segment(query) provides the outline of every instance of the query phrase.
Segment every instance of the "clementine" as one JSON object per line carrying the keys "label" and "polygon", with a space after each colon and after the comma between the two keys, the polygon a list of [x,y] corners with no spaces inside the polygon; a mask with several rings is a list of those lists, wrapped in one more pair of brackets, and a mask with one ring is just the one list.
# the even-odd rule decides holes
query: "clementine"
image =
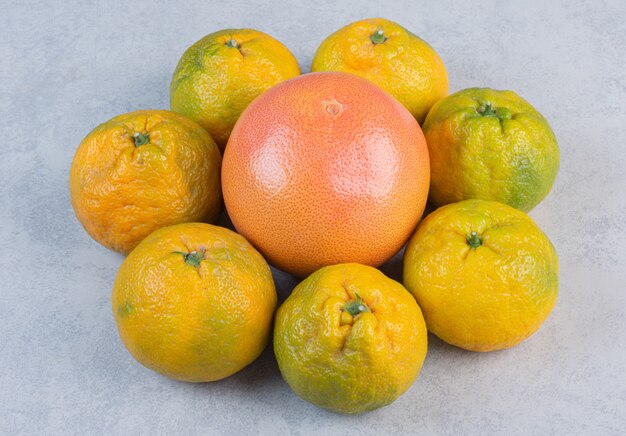
{"label": "clementine", "polygon": [[93,239],[110,249],[127,254],[154,230],[173,224],[196,221],[214,222],[221,211],[222,201],[220,185],[220,152],[210,136],[200,125],[177,113],[163,110],[141,110],[118,116],[100,125],[87,135],[76,151],[69,176],[71,203],[78,219]]}
{"label": "clementine", "polygon": [[558,295],[558,257],[554,247],[547,237],[528,215],[505,204],[486,200],[470,199],[441,207],[424,219],[407,245],[404,256],[404,284],[416,299],[423,312],[429,330],[447,343],[469,350],[485,352],[512,347],[536,332],[553,309]]}
{"label": "clementine", "polygon": [[253,101],[243,113],[233,130],[223,157],[222,181],[225,204],[236,229],[261,251],[272,264],[295,275],[304,276],[326,265],[349,262],[378,266],[396,253],[410,236],[423,212],[427,196],[430,176],[428,150],[421,130],[415,118],[394,98],[365,79],[347,73],[326,72],[308,74],[291,79],[272,88]]}
{"label": "clementine", "polygon": [[311,71],[343,71],[361,76],[384,89],[396,98],[410,111],[420,124],[424,122],[430,108],[434,103],[448,94],[448,74],[441,57],[427,42],[395,22],[380,18],[362,20],[349,24],[326,38],[318,48],[312,62]]}
{"label": "clementine", "polygon": [[205,128],[216,142],[221,151],[224,148],[231,131],[240,114],[251,101],[264,91],[280,82],[301,74],[296,58],[283,44],[269,35],[253,29],[225,29],[207,35],[188,48],[181,58],[174,73],[170,87],[170,102],[172,110],[187,116]]}
{"label": "clementine", "polygon": [[260,254],[241,236],[227,229],[203,223],[184,223],[159,229],[144,239],[123,262],[116,277],[112,294],[112,309],[121,339],[133,357],[145,366],[171,378],[191,382],[205,382],[218,380],[232,375],[256,359],[265,347],[271,334],[272,319],[276,307],[277,297],[270,269]]}
{"label": "clementine", "polygon": [[409,292],[401,285],[374,268],[353,263],[328,266],[317,271],[300,283],[277,311],[273,337],[274,351],[282,376],[296,394],[315,405],[339,413],[355,414],[372,410],[392,403],[413,384],[420,371],[427,352],[427,330],[421,310]]}

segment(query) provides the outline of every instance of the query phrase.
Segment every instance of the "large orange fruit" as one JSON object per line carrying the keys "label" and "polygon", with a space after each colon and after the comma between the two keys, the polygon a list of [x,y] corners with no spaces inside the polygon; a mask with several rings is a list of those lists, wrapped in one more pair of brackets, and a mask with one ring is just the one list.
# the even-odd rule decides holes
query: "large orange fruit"
{"label": "large orange fruit", "polygon": [[428,150],[421,130],[415,119],[396,99],[364,79],[348,73],[310,73],[291,79],[272,88],[253,101],[243,113],[232,131],[223,159],[222,180],[225,205],[236,229],[258,248],[272,264],[295,275],[305,276],[325,265],[349,262],[378,266],[399,250],[413,231],[423,212],[427,196],[430,176]]}

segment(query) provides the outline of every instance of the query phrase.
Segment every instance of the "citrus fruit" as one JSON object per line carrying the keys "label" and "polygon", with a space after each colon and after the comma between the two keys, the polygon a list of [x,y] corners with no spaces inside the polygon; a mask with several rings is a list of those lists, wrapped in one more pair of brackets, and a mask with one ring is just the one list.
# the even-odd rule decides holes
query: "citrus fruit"
{"label": "citrus fruit", "polygon": [[70,172],[70,186],[71,202],[77,217],[87,231],[96,241],[109,248],[127,254],[146,236],[160,227],[183,222],[198,221],[213,221],[218,217],[222,202],[220,183],[221,156],[212,138],[196,123],[176,113],[160,110],[142,110],[118,116],[100,125],[87,135],[76,151]]}
{"label": "citrus fruit", "polygon": [[365,412],[390,404],[410,387],[420,372],[427,350],[427,331],[421,311],[415,301],[402,285],[388,278],[375,268],[353,263],[323,267],[301,282],[277,311],[274,330],[274,350],[282,376],[297,395],[318,406],[336,412],[351,414]]}
{"label": "citrus fruit", "polygon": [[232,129],[240,114],[254,98],[277,83],[300,74],[299,66],[296,59],[284,45],[272,37],[259,31],[250,29],[225,29],[208,35],[198,41],[185,51],[175,70],[170,87],[170,102],[172,110],[184,114],[197,122],[209,132],[222,151]]}
{"label": "citrus fruit", "polygon": [[235,227],[276,266],[297,276],[305,276],[325,265],[347,262],[355,262],[377,266],[395,254],[409,238],[424,210],[429,182],[429,166],[427,148],[419,125],[407,110],[393,98],[365,79],[345,73],[311,73],[281,83],[260,96],[245,110],[234,129],[225,152],[222,170],[223,191],[226,207]]}
{"label": "citrus fruit", "polygon": [[547,121],[536,109],[512,91],[499,91],[486,88],[469,88],[451,95],[435,104],[429,113],[423,127],[430,153],[431,165],[431,183],[430,200],[437,206],[472,198],[498,201],[528,212],[549,193],[558,172],[560,156],[556,139]]}
{"label": "citrus fruit", "polygon": [[558,290],[558,259],[554,248],[547,237],[526,214],[509,206],[497,202],[473,199],[443,206],[424,219],[407,245],[404,257],[404,284],[415,297],[423,312],[429,330],[444,341],[462,348],[475,351],[491,351],[514,346],[534,333],[548,316],[556,301]]}
{"label": "citrus fruit", "polygon": [[231,375],[255,360],[267,344],[277,298],[270,269],[260,254],[241,236],[227,229],[202,223],[185,223],[159,229],[142,241],[123,262],[115,280],[112,295],[112,309],[121,339],[132,356],[146,367],[177,380],[196,382],[214,381]]}
{"label": "citrus fruit", "polygon": [[325,39],[318,48],[312,63],[312,71],[339,71],[356,74],[369,80],[394,96],[410,111],[421,125],[430,108],[434,103],[448,94],[448,78],[446,69],[441,58],[429,44],[395,22],[380,18],[357,21],[342,28]]}

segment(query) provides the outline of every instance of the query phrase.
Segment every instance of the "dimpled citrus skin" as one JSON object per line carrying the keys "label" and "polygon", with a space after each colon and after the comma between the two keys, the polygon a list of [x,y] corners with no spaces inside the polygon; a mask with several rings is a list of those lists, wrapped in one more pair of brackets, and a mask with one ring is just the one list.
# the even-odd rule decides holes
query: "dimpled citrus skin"
{"label": "dimpled citrus skin", "polygon": [[[430,108],[434,103],[448,94],[448,75],[442,60],[430,45],[395,22],[379,18],[358,21],[342,28],[325,39],[317,50],[312,63],[311,71],[341,71],[359,75],[374,83],[395,97],[410,111],[421,125]],[[382,30],[381,43],[374,43],[372,37],[376,40],[376,32]]]}
{"label": "dimpled citrus skin", "polygon": [[[148,236],[123,262],[115,280],[112,295],[112,309],[121,339],[132,356],[145,366],[164,375],[181,381],[202,382],[218,380],[231,375],[255,360],[265,347],[269,338],[277,297],[270,269],[260,254],[241,236],[227,229],[202,223],[186,223],[160,229]],[[185,253],[200,254],[197,266],[186,261]]]}
{"label": "dimpled citrus skin", "polygon": [[[182,222],[215,220],[220,213],[222,202],[220,179],[221,155],[212,138],[196,123],[176,113],[162,110],[142,110],[117,116],[94,129],[82,142],[76,152],[70,171],[70,192],[72,205],[78,219],[94,240],[113,250],[127,254],[145,237],[157,228]],[[148,142],[137,146],[134,134],[149,134]]]}
{"label": "dimpled citrus skin", "polygon": [[344,73],[311,73],[279,84],[255,100],[242,115],[231,136],[224,155],[222,181],[225,204],[234,225],[275,266],[298,276],[305,276],[325,265],[347,262],[354,262],[378,266],[395,254],[410,236],[424,210],[430,177],[427,148],[419,125],[405,108],[383,91],[364,79]]}
{"label": "dimpled citrus skin", "polygon": [[[375,268],[353,263],[329,266],[318,270],[298,285],[276,313],[274,332],[274,350],[282,376],[296,394],[315,405],[336,412],[351,414],[365,412],[390,404],[409,388],[418,376],[427,352],[427,331],[421,311],[410,294],[398,283],[388,278]],[[351,317],[345,311],[346,303],[355,301],[359,296],[368,310]]]}
{"label": "dimpled citrus skin", "polygon": [[[528,103],[512,91],[498,91],[485,88],[470,88],[455,93],[435,104],[429,113],[423,127],[430,153],[431,165],[431,183],[430,200],[437,206],[470,198],[477,198],[502,202],[524,211],[529,211],[547,196],[557,175],[560,159],[559,149],[554,135],[546,119]],[[488,102],[495,114],[480,114]]]}
{"label": "dimpled citrus skin", "polygon": [[184,53],[177,66],[170,85],[170,102],[172,110],[184,114],[197,122],[209,132],[220,148],[223,151],[231,131],[241,113],[253,99],[274,85],[300,74],[300,70],[296,59],[284,45],[267,34],[252,29],[226,29],[208,35],[195,43]]}
{"label": "dimpled citrus skin", "polygon": [[[467,200],[441,207],[424,219],[407,245],[404,257],[404,284],[415,297],[422,310],[430,331],[446,342],[468,350],[479,351],[493,351],[514,346],[534,333],[548,316],[556,302],[558,291],[558,259],[554,248],[547,237],[526,214],[501,203],[482,200]],[[473,232],[483,241],[474,250],[468,240]]]}

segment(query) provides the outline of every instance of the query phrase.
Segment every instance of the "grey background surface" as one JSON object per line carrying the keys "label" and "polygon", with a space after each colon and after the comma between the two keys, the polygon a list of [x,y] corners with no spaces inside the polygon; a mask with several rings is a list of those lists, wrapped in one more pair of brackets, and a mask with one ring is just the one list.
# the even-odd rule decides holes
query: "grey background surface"
{"label": "grey background surface", "polygon": [[[272,434],[368,434],[397,433],[478,435],[483,434],[623,434],[626,421],[626,87],[626,3],[622,1],[582,2],[443,2],[277,1],[270,3],[193,1],[175,6],[166,2],[10,2],[0,0],[0,358],[0,434]],[[171,381],[142,367],[131,358],[118,338],[110,308],[110,289],[122,257],[92,242],[74,217],[68,197],[68,169],[77,145],[92,128],[118,114],[142,108],[168,108],[168,83],[179,57],[191,43],[210,32],[227,27],[252,27],[269,33],[288,45],[307,72],[313,53],[324,37],[349,22],[376,15],[396,20],[431,43],[442,56],[449,72],[451,92],[473,85],[515,90],[537,107],[551,123],[561,146],[562,166],[553,191],[531,214],[552,240],[560,255],[560,298],[553,313],[535,336],[513,349],[484,355],[458,350],[430,336],[429,352],[420,377],[407,393],[387,408],[352,418],[322,411],[296,397],[282,380],[270,349],[245,370],[221,382],[194,385]],[[276,271],[277,288],[284,299],[297,281]],[[399,256],[383,269],[396,279],[400,277]]]}

